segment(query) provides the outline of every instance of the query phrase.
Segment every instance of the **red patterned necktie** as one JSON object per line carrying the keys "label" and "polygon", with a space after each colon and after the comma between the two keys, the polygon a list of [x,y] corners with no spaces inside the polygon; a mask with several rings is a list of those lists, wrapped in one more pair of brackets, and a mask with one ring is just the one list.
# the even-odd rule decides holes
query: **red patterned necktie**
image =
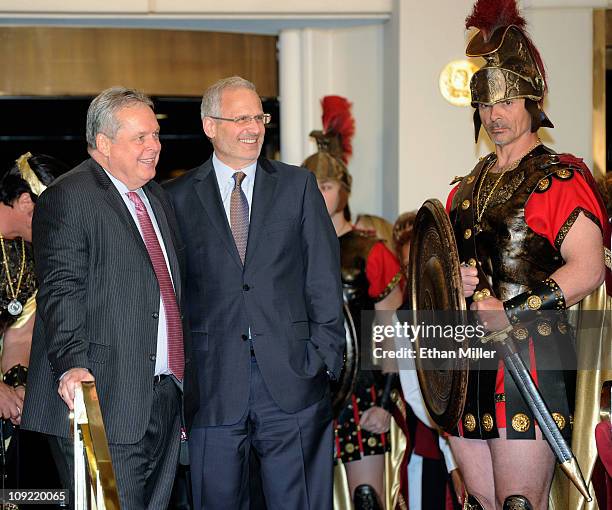
{"label": "red patterned necktie", "polygon": [[134,203],[138,220],[141,228],[143,239],[158,281],[166,318],[168,357],[169,368],[178,380],[182,381],[184,374],[184,355],[182,323],[172,282],[161,246],[146,208],[139,195],[133,191],[128,193],[128,198]]}
{"label": "red patterned necktie", "polygon": [[241,185],[246,175],[244,172],[237,172],[233,174],[235,184],[231,194],[230,209],[230,224],[235,243],[242,262],[244,264],[246,249],[247,248],[249,224],[249,205],[245,194],[242,189]]}

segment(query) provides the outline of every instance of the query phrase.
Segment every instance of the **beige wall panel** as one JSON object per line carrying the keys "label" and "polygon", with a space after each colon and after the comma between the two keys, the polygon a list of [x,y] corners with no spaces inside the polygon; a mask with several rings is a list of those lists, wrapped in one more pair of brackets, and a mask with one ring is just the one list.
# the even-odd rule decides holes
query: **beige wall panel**
{"label": "beige wall panel", "polygon": [[0,74],[0,93],[7,95],[92,95],[110,86],[119,84],[139,89],[151,95],[200,95],[207,86],[220,78],[234,74],[239,74],[255,83],[261,95],[271,97],[278,96],[276,52],[276,37],[268,36],[204,32],[125,29],[99,29],[27,27],[0,27],[0,68],[11,71]]}
{"label": "beige wall panel", "polygon": [[65,12],[98,13],[145,13],[149,11],[149,0],[0,0],[0,12],[18,12],[22,13],[39,12],[54,12],[52,13]]}
{"label": "beige wall panel", "polygon": [[221,2],[214,0],[151,0],[151,11],[159,13],[178,13],[182,12],[216,14],[290,14],[294,16],[298,14],[348,14],[352,15],[359,14],[387,14],[391,12],[392,0],[355,0],[344,2],[331,2],[327,0],[310,0],[302,2],[294,2],[283,0],[228,0]]}

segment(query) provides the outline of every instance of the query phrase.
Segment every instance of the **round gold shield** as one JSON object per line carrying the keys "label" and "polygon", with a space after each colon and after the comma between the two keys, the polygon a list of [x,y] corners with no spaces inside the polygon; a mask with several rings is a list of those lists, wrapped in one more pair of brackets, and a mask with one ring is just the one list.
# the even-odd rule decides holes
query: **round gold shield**
{"label": "round gold shield", "polygon": [[[425,202],[418,212],[415,222],[413,238],[411,244],[408,277],[414,324],[450,322],[457,324],[465,321],[466,304],[463,294],[459,258],[452,226],[444,208],[438,200],[430,199]],[[418,335],[415,342],[417,371],[423,399],[432,418],[439,427],[449,432],[455,428],[464,408],[467,390],[469,359],[458,355],[445,359],[442,365],[422,354],[422,348],[429,349],[432,345],[430,340]],[[467,347],[453,338],[436,338],[434,348],[440,352],[453,352],[458,353],[459,349]]]}

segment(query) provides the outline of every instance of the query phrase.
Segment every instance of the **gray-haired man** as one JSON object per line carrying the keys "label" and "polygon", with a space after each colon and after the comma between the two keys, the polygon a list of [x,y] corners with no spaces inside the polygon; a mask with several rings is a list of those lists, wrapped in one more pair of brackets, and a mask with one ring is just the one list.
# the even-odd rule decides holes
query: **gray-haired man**
{"label": "gray-haired man", "polygon": [[49,434],[58,454],[56,458],[67,487],[71,487],[72,455],[68,415],[73,405],[76,384],[95,379],[123,509],[165,508],[168,504],[178,459],[180,437],[181,387],[191,385],[188,338],[183,329],[181,309],[181,246],[172,209],[162,189],[152,181],[161,148],[158,125],[149,99],[138,92],[117,87],[103,91],[90,105],[87,118],[87,139],[90,158],[54,182],[40,197],[33,221],[36,271],[40,286],[27,393],[22,421],[22,427]]}
{"label": "gray-haired man", "polygon": [[[269,116],[263,112],[261,102],[253,84],[236,76],[213,84],[204,94],[201,113],[204,131],[214,146],[214,156],[207,162],[168,185],[186,245],[186,300],[194,347],[194,359],[200,370],[199,384],[200,398],[189,445],[195,508],[207,510],[245,509],[249,507],[248,482],[248,453],[253,450],[261,462],[261,474],[266,503],[270,509],[332,510],[332,439],[329,376],[339,376],[345,339],[343,323],[338,241],[314,176],[309,171],[259,157]],[[194,399],[186,390],[188,401]]]}

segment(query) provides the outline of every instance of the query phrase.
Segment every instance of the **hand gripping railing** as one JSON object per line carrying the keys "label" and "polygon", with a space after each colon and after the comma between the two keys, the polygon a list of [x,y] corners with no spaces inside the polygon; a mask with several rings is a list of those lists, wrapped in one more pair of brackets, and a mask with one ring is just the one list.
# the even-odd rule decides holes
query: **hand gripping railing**
{"label": "hand gripping railing", "polygon": [[116,481],[113,469],[97,394],[94,382],[83,382],[75,388],[74,410],[71,420],[74,442],[74,464],[75,510],[120,510]]}

